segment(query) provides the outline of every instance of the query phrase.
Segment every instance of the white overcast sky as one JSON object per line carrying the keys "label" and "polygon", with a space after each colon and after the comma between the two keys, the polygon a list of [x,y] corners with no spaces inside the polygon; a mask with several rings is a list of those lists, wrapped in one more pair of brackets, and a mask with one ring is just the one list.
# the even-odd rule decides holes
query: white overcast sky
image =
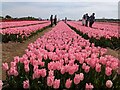
{"label": "white overcast sky", "polygon": [[68,17],[70,19],[74,19],[76,20],[81,19],[81,18],[84,13],[88,13],[90,16],[93,12],[96,13],[96,18],[104,18],[102,17],[109,18],[118,18],[118,1],[120,0],[74,0],[74,3],[73,0],[44,0],[44,3],[43,0],[34,0],[34,3],[33,0],[26,0],[26,3],[25,0],[16,0],[16,2],[13,0],[0,0],[3,2],[0,5],[2,8],[0,14],[4,16],[8,14],[14,17],[18,17],[31,16],[45,18],[49,18],[51,14],[56,15],[59,17],[57,18],[63,19],[64,17]]}

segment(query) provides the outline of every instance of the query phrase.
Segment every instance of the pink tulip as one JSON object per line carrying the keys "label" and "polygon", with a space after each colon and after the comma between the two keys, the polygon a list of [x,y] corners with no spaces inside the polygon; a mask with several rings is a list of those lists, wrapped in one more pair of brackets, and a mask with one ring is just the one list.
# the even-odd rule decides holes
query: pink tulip
{"label": "pink tulip", "polygon": [[80,79],[82,82],[84,78],[84,74],[82,73],[80,73]]}
{"label": "pink tulip", "polygon": [[38,65],[34,65],[33,71],[35,72],[38,68]]}
{"label": "pink tulip", "polygon": [[40,53],[39,52],[37,56],[40,61],[42,61],[42,54]]}
{"label": "pink tulip", "polygon": [[84,70],[87,74],[88,73],[90,69],[89,65],[88,67],[87,65]]}
{"label": "pink tulip", "polygon": [[47,84],[48,86],[52,86],[54,82],[54,76],[48,76],[47,79]]}
{"label": "pink tulip", "polygon": [[33,60],[32,65],[36,66],[35,65],[37,66],[39,64],[38,61],[38,60]]}
{"label": "pink tulip", "polygon": [[43,68],[45,64],[45,62],[40,62],[40,64]]}
{"label": "pink tulip", "polygon": [[11,75],[18,76],[19,73],[18,72],[16,69],[16,67],[11,67],[9,71],[8,70],[8,75]]}
{"label": "pink tulip", "polygon": [[17,57],[14,57],[14,62],[18,63],[19,61],[19,56],[15,56]]}
{"label": "pink tulip", "polygon": [[26,60],[22,63],[24,63],[24,65],[29,65],[30,61],[28,60]]}
{"label": "pink tulip", "polygon": [[51,69],[56,70],[57,70],[59,66],[54,62],[53,64],[53,68]]}
{"label": "pink tulip", "polygon": [[104,57],[100,57],[100,63],[104,65],[106,64],[106,60],[108,60]]}
{"label": "pink tulip", "polygon": [[40,73],[42,77],[45,77],[46,75],[46,69],[41,69],[41,73]]}
{"label": "pink tulip", "polygon": [[58,89],[60,85],[60,79],[55,79],[55,81],[53,83],[53,87],[54,89]]}
{"label": "pink tulip", "polygon": [[0,90],[2,90],[3,83],[1,79],[0,82]]}
{"label": "pink tulip", "polygon": [[24,68],[26,72],[29,72],[30,68],[29,70],[29,65],[25,65]]}
{"label": "pink tulip", "polygon": [[83,63],[82,65],[82,69],[85,69],[86,65],[86,63]]}
{"label": "pink tulip", "polygon": [[84,63],[84,58],[80,58],[79,63],[82,64]]}
{"label": "pink tulip", "polygon": [[74,81],[75,84],[79,84],[81,79],[80,75],[79,74],[75,74]]}
{"label": "pink tulip", "polygon": [[61,74],[63,74],[67,71],[65,71],[65,67],[63,65],[60,71],[61,71]]}
{"label": "pink tulip", "polygon": [[111,65],[111,61],[107,61],[106,63],[106,67],[110,67]]}
{"label": "pink tulip", "polygon": [[77,69],[73,66],[69,66],[69,74],[72,75],[75,73],[75,69]]}
{"label": "pink tulip", "polygon": [[95,68],[96,72],[101,72],[101,65],[98,63],[97,63]]}
{"label": "pink tulip", "polygon": [[2,65],[2,69],[6,71],[9,69],[8,63],[3,63]]}
{"label": "pink tulip", "polygon": [[96,64],[96,59],[94,58],[95,59],[91,59],[90,64],[91,67],[94,68]]}
{"label": "pink tulip", "polygon": [[43,57],[46,61],[48,57],[47,54],[44,54]]}
{"label": "pink tulip", "polygon": [[55,63],[51,62],[49,63],[48,64],[48,68],[49,70],[53,70],[53,64]]}
{"label": "pink tulip", "polygon": [[118,62],[113,62],[111,63],[111,67],[114,71],[115,70],[118,68]]}
{"label": "pink tulip", "polygon": [[105,72],[106,75],[109,76],[112,74],[112,69],[110,67],[106,67]]}
{"label": "pink tulip", "polygon": [[49,76],[54,76],[54,71],[51,70],[50,69],[48,77]]}
{"label": "pink tulip", "polygon": [[107,80],[106,82],[106,86],[107,88],[111,88],[113,85],[112,81],[111,80]]}
{"label": "pink tulip", "polygon": [[22,57],[19,59],[21,64],[22,63],[24,62],[24,58]]}
{"label": "pink tulip", "polygon": [[29,80],[25,80],[24,82],[23,80],[23,87],[24,89],[28,89],[30,87],[29,82]]}
{"label": "pink tulip", "polygon": [[33,79],[38,78],[40,78],[41,74],[41,70],[40,69],[36,69],[33,74]]}
{"label": "pink tulip", "polygon": [[74,62],[74,60],[70,60],[69,63],[70,66],[73,66]]}
{"label": "pink tulip", "polygon": [[12,67],[16,67],[16,62],[11,62],[10,65]]}
{"label": "pink tulip", "polygon": [[65,86],[66,88],[70,88],[72,83],[72,79],[71,81],[70,78],[66,80]]}
{"label": "pink tulip", "polygon": [[87,84],[89,83],[86,83],[85,90],[92,90],[94,87],[91,83]]}

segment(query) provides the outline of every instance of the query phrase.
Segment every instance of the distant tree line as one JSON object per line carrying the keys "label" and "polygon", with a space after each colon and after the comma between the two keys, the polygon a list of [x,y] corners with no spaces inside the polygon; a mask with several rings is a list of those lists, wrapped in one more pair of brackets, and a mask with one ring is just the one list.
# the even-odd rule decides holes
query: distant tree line
{"label": "distant tree line", "polygon": [[120,19],[96,19],[96,21],[101,22],[120,22]]}
{"label": "distant tree line", "polygon": [[[0,20],[5,21],[17,21],[21,20],[19,21],[24,20],[39,20],[39,18],[31,17],[33,16],[22,17],[18,18],[18,17],[15,18],[9,15],[4,16],[6,17],[0,16]],[[41,18],[41,20],[42,20],[42,19]]]}

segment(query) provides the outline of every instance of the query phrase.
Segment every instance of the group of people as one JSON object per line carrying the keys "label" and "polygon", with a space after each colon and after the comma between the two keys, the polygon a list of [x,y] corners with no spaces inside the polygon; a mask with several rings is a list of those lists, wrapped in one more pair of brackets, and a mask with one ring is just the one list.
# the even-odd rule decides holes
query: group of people
{"label": "group of people", "polygon": [[89,17],[87,12],[86,14],[83,15],[82,20],[82,25],[84,26],[88,26],[88,21],[89,23],[89,27],[93,27],[92,26],[95,21],[95,13],[92,13],[91,17],[90,15]]}
{"label": "group of people", "polygon": [[[89,23],[89,27],[93,27],[92,26],[95,21],[95,13],[92,13],[91,17],[90,15],[89,17],[88,13],[87,13],[83,15],[82,20],[82,25],[84,26],[88,26],[88,22]],[[52,14],[50,17],[51,24],[51,28],[53,25],[57,25],[57,15],[54,16],[54,19]],[[65,24],[67,20],[67,17],[65,17]]]}
{"label": "group of people", "polygon": [[54,20],[53,18],[53,15],[51,15],[50,18],[51,24],[51,28],[53,25],[57,25],[57,15],[54,16]]}

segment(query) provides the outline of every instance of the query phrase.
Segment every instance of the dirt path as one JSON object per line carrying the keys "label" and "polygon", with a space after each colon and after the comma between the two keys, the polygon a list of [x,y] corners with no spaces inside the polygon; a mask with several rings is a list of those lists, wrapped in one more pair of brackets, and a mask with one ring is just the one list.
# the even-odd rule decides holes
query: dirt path
{"label": "dirt path", "polygon": [[[16,42],[14,42],[2,43],[2,62],[6,62],[10,63],[13,59],[15,56],[21,56],[25,53],[25,49],[27,49],[27,46],[31,43],[33,42],[38,38],[42,36],[47,32],[48,32],[53,28],[48,28],[39,33],[33,36],[22,43]],[[5,72],[2,72],[2,80],[5,80]],[[1,77],[1,73],[0,75]]]}
{"label": "dirt path", "polygon": [[111,55],[119,59],[120,59],[120,50],[113,50],[109,48],[107,48],[107,54],[110,55]]}

